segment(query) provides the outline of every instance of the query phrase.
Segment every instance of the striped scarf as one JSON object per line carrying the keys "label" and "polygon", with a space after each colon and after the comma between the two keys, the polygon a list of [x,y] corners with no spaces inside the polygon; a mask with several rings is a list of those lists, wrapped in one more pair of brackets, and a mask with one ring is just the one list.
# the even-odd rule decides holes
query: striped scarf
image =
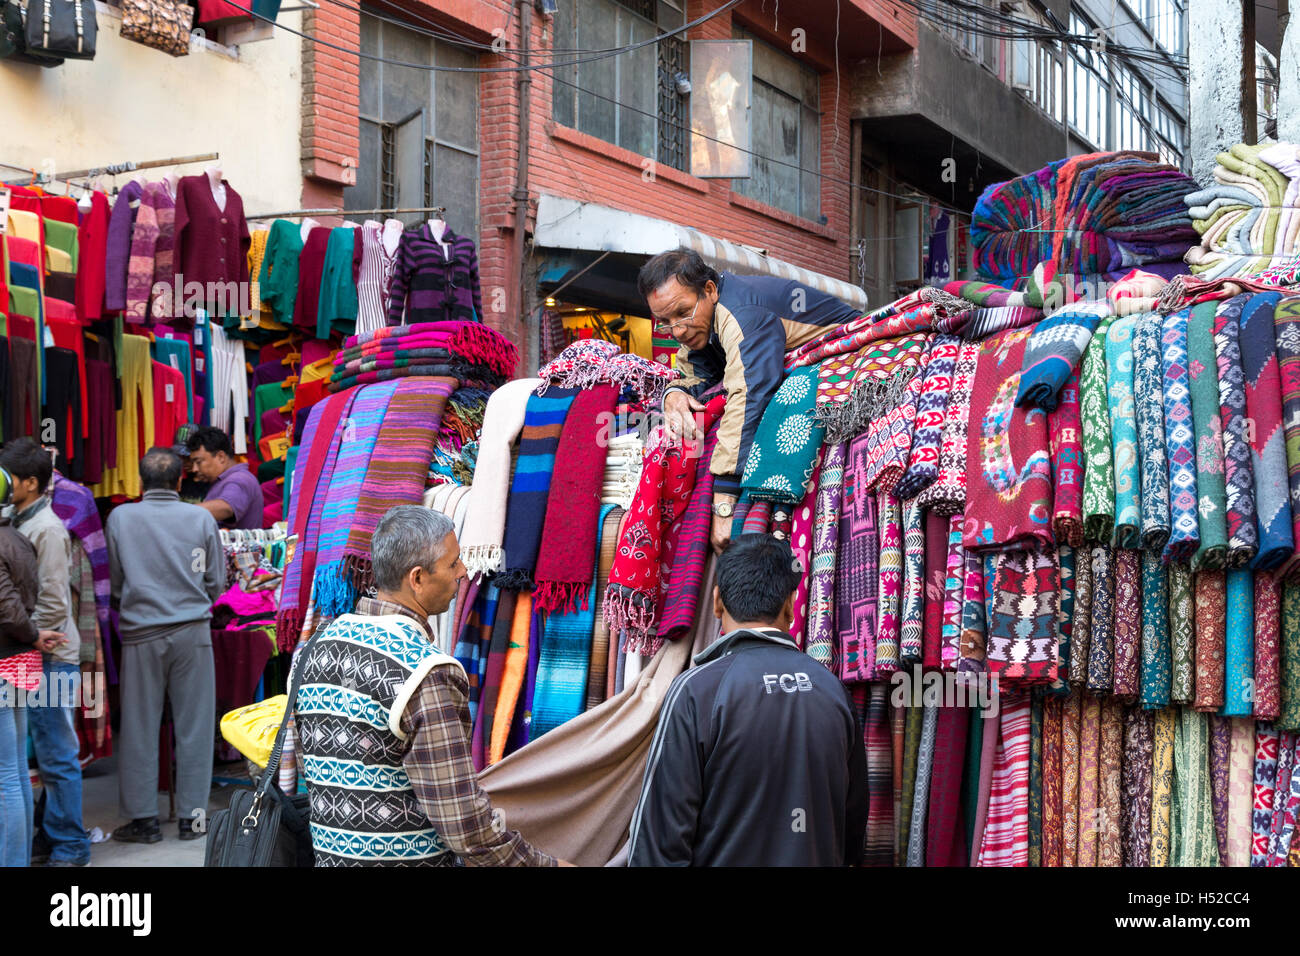
{"label": "striped scarf", "polygon": [[563,610],[567,615],[587,607],[590,583],[594,575],[599,527],[600,493],[604,475],[609,422],[618,398],[618,385],[598,384],[579,392],[566,415],[556,452],[556,460],[564,464],[552,477],[535,576],[534,609],[544,615]]}
{"label": "striped scarf", "polygon": [[530,392],[539,384],[539,379],[520,379],[506,384],[492,394],[483,418],[471,491],[471,503],[461,543],[462,559],[470,576],[480,576],[504,570],[503,544],[511,468],[511,447],[522,429]]}
{"label": "striped scarf", "polygon": [[1028,693],[1003,690],[987,811],[977,858],[977,866],[1028,866],[1028,815],[1031,718],[1031,701]]}
{"label": "striped scarf", "polygon": [[442,415],[447,399],[460,384],[452,378],[404,379],[390,398],[374,448],[367,466],[343,554],[343,561],[357,591],[362,592],[371,585],[371,538],[376,527],[391,507],[404,504],[420,504]]}
{"label": "striped scarf", "polygon": [[[529,740],[534,740],[583,711],[586,697],[593,631],[595,624],[595,602],[582,601],[582,606],[551,614],[545,618],[536,677],[536,688],[531,707],[532,719]],[[600,507],[597,528],[603,529],[606,518],[617,506],[607,504]],[[595,543],[593,542],[591,587],[595,587],[597,579]],[[606,386],[612,393],[614,386]]]}
{"label": "striped scarf", "polygon": [[433,338],[444,344],[446,348],[472,363],[488,365],[496,374],[507,377],[514,374],[519,361],[518,350],[512,342],[495,330],[479,322],[461,321],[440,321],[383,327],[348,337],[343,344],[345,350],[371,343],[382,343],[386,346],[401,347],[401,342],[415,338]]}
{"label": "striped scarf", "polygon": [[352,516],[357,507],[370,459],[378,439],[385,413],[397,388],[397,382],[363,387],[356,393],[351,411],[343,424],[344,435],[325,495],[318,545],[318,562],[315,574],[313,599],[319,614],[332,617],[351,612],[358,596],[350,580],[344,573],[343,552],[349,536]]}
{"label": "striped scarf", "polygon": [[504,590],[531,590],[547,506],[557,450],[565,419],[578,389],[559,389],[543,397],[529,394],[518,449],[518,457],[508,498],[504,536],[504,571],[495,581]]}

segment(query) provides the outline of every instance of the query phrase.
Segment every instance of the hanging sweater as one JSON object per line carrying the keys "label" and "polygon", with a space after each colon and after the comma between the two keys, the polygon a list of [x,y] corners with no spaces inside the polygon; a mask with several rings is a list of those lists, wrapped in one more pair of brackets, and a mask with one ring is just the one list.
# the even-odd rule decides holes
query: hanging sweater
{"label": "hanging sweater", "polygon": [[109,222],[105,253],[105,310],[112,312],[120,312],[126,308],[127,269],[131,252],[132,230],[138,210],[130,204],[141,198],[144,189],[139,182],[132,181],[117,194]]}
{"label": "hanging sweater", "polygon": [[303,244],[299,260],[297,292],[292,325],[310,334],[315,334],[326,251],[331,230],[325,227],[312,228]]}
{"label": "hanging sweater", "polygon": [[390,287],[398,250],[389,255],[383,240],[383,224],[369,219],[363,224],[359,239],[362,249],[357,286],[358,312],[356,327],[357,333],[376,330],[387,325]]}
{"label": "hanging sweater", "polygon": [[76,284],[76,306],[78,319],[85,325],[102,318],[105,296],[105,271],[108,231],[110,220],[110,209],[107,197],[100,191],[91,194],[91,210],[82,218],[78,237],[80,260]]}
{"label": "hanging sweater", "polygon": [[247,254],[250,238],[241,196],[224,180],[226,199],[224,208],[218,206],[207,175],[182,177],[178,184],[175,208],[175,239],[174,262],[176,271],[182,275],[186,284],[197,282],[205,286],[208,309],[223,318],[238,311],[241,285],[248,282]]}
{"label": "hanging sweater", "polygon": [[482,321],[482,308],[478,263],[474,241],[447,229],[443,237],[448,249],[445,255],[442,245],[434,239],[427,222],[417,229],[404,234],[398,249],[390,291],[388,322],[389,326],[403,324],[403,312],[406,324],[447,320]]}
{"label": "hanging sweater", "polygon": [[333,229],[329,234],[324,260],[317,314],[315,334],[318,339],[328,339],[333,327],[349,335],[354,331],[358,310],[357,288],[353,270],[356,228],[341,226]]}
{"label": "hanging sweater", "polygon": [[148,183],[144,188],[132,233],[131,254],[128,266],[126,320],[148,324],[156,320],[172,317],[172,296],[170,292],[160,294],[155,301],[152,294],[155,285],[161,283],[170,288],[175,275],[173,257],[174,252],[176,204],[164,183]]}
{"label": "hanging sweater", "polygon": [[271,227],[267,241],[259,281],[259,292],[262,303],[271,308],[276,321],[288,325],[292,323],[299,279],[299,260],[303,247],[300,226],[286,220],[276,220]]}

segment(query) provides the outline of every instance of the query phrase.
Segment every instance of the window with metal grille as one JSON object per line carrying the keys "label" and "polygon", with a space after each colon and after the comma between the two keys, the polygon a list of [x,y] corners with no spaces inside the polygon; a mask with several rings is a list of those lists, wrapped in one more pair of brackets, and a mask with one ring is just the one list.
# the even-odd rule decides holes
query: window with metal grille
{"label": "window with metal grille", "polygon": [[[356,185],[344,190],[344,209],[447,207],[444,217],[454,231],[477,239],[479,219],[478,75],[395,66],[393,62],[368,61],[360,73],[360,151]],[[362,9],[361,20],[361,51],[393,61],[433,66],[476,66],[476,55],[381,19]],[[409,223],[428,218],[420,213],[400,217]]]}
{"label": "window with metal grille", "polygon": [[681,6],[668,0],[559,0],[553,23],[555,50],[603,50],[641,43],[645,44],[626,53],[554,69],[551,102],[556,122],[680,169],[685,168],[685,100],[676,90],[676,73],[685,68],[685,54],[676,38],[646,44],[664,30],[679,27],[686,21]]}

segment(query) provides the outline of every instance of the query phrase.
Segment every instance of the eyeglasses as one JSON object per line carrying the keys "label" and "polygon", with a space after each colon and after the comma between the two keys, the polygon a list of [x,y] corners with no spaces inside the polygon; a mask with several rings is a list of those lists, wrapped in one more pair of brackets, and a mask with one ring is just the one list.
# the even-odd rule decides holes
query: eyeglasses
{"label": "eyeglasses", "polygon": [[687,327],[694,318],[701,300],[697,295],[697,301],[690,315],[684,318],[671,321],[652,315],[652,319],[656,322],[653,328],[654,333],[666,333],[675,337],[678,329]]}

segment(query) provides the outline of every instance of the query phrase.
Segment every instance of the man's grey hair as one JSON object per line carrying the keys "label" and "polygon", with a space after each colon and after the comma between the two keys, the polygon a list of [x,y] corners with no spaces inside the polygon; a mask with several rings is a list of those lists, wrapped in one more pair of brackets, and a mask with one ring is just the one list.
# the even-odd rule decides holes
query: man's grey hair
{"label": "man's grey hair", "polygon": [[373,580],[377,589],[391,592],[400,589],[402,581],[413,567],[432,567],[445,552],[444,541],[454,528],[451,518],[440,512],[416,505],[399,505],[390,509],[381,520],[372,537],[371,552]]}

